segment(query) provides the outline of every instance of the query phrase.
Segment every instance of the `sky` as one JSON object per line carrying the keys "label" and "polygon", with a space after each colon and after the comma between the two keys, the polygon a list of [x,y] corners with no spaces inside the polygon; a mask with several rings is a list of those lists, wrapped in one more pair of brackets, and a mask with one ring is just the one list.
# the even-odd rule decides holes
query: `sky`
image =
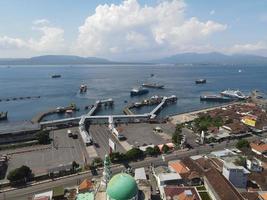
{"label": "sky", "polygon": [[180,53],[191,52],[205,53],[214,51],[229,54],[237,54],[242,53],[267,56],[267,0],[158,0],[43,0],[0,0],[0,58],[12,58],[29,57],[43,55],[76,55],[88,57],[92,56],[124,61],[135,61],[155,59]]}

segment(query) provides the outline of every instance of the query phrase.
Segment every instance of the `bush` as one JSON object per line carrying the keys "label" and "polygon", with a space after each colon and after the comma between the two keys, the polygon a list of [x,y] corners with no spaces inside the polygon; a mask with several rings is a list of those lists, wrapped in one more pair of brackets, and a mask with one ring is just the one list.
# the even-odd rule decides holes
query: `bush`
{"label": "bush", "polygon": [[168,147],[165,143],[162,148],[162,152],[164,153],[168,153],[170,149],[169,146]]}
{"label": "bush", "polygon": [[114,152],[110,154],[110,159],[112,163],[118,163],[124,161],[125,161],[125,154],[118,152]]}
{"label": "bush", "polygon": [[248,148],[249,146],[249,142],[247,140],[243,139],[239,140],[236,144],[236,148],[240,149],[244,148]]}
{"label": "bush", "polygon": [[182,125],[178,125],[177,124],[176,129],[172,136],[172,142],[177,145],[180,145],[181,143],[182,138],[183,140],[182,131]]}
{"label": "bush", "polygon": [[7,177],[7,178],[11,183],[26,182],[33,176],[32,171],[28,166],[24,166],[24,165],[19,168],[13,169],[15,170],[10,171]]}
{"label": "bush", "polygon": [[101,158],[97,157],[98,158],[94,158],[91,165],[93,167],[102,167],[103,165],[103,160]]}
{"label": "bush", "polygon": [[131,150],[127,151],[125,155],[127,160],[135,160],[143,158],[144,154],[143,151],[138,148],[132,148]]}
{"label": "bush", "polygon": [[49,136],[49,131],[40,131],[38,132],[36,137],[40,145],[41,144],[50,144],[51,142],[51,140]]}

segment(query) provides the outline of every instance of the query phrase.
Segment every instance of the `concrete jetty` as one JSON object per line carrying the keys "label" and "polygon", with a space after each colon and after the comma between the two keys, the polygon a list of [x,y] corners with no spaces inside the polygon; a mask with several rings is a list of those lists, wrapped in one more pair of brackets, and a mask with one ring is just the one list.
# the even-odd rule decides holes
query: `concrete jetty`
{"label": "concrete jetty", "polygon": [[53,109],[43,112],[38,113],[37,115],[32,118],[31,122],[33,123],[37,123],[41,122],[43,118],[49,115],[55,114],[58,113],[63,113],[67,111],[67,110],[71,110],[76,111],[78,110],[75,105],[70,105],[72,106],[64,107],[59,107],[55,109]]}

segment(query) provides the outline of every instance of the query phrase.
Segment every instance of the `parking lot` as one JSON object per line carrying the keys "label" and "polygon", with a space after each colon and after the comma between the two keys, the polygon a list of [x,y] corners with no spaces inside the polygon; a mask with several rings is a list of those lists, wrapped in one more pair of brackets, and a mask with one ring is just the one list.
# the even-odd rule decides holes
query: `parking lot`
{"label": "parking lot", "polygon": [[[8,169],[7,173],[12,170],[23,165],[27,165],[32,169],[34,174],[39,174],[47,172],[47,168],[55,167],[61,164],[63,165],[75,161],[83,165],[84,156],[86,156],[86,152],[84,147],[82,143],[79,138],[75,139],[68,137],[67,129],[60,129],[62,130],[51,131],[50,136],[55,141],[48,145],[39,145],[35,148],[31,147],[32,148],[15,149],[15,154],[13,149],[12,151],[14,154],[11,154],[11,158],[8,163]],[[72,128],[73,132],[77,131],[77,128]],[[5,151],[5,153],[10,153],[11,152]],[[22,150],[24,151],[19,154]]]}
{"label": "parking lot", "polygon": [[[163,144],[169,142],[171,142],[171,137],[176,127],[172,124],[155,124],[141,123],[139,124],[132,124],[124,125],[124,124],[119,126],[118,129],[121,129],[122,133],[126,138],[128,143],[136,147],[144,146],[152,144],[156,145],[159,144]],[[160,127],[162,131],[161,133],[156,133],[152,130],[157,127]]]}

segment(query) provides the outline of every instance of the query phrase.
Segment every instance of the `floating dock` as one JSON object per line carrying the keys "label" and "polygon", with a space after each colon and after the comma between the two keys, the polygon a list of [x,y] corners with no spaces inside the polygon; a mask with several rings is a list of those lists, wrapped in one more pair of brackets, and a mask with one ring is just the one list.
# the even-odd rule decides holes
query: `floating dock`
{"label": "floating dock", "polygon": [[34,99],[38,99],[42,97],[40,96],[29,96],[25,97],[14,97],[4,98],[0,98],[0,102],[5,102],[3,101],[7,102],[10,101],[25,100]]}

